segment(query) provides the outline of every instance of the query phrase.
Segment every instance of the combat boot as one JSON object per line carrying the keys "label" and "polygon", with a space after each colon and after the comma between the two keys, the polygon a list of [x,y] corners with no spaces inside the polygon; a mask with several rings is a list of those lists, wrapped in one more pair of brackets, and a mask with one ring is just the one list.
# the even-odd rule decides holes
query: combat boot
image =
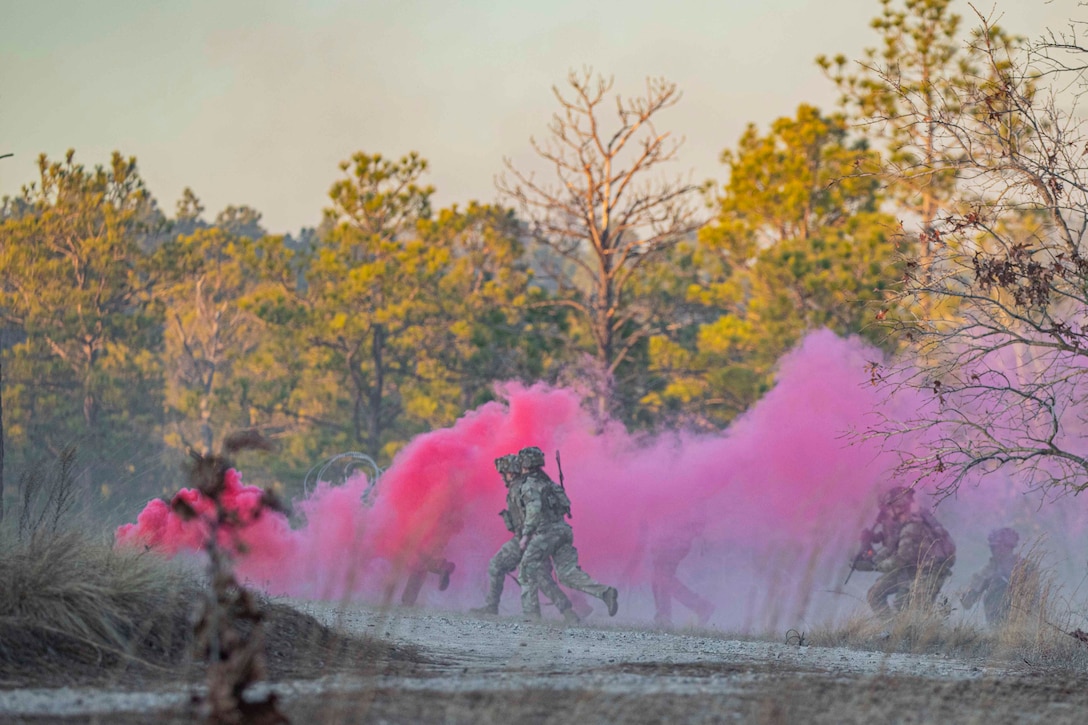
{"label": "combat boot", "polygon": [[494,615],[498,615],[498,606],[486,604],[481,607],[471,608],[468,610],[470,614],[482,616]]}
{"label": "combat boot", "polygon": [[606,604],[609,616],[614,616],[618,610],[618,592],[616,588],[612,587],[608,587],[602,594],[602,601]]}
{"label": "combat boot", "polygon": [[577,613],[576,614],[571,607],[561,611],[565,624],[579,624],[581,620]]}
{"label": "combat boot", "polygon": [[448,588],[450,581],[450,576],[457,566],[453,562],[448,560],[444,560],[439,569],[439,590],[444,591]]}

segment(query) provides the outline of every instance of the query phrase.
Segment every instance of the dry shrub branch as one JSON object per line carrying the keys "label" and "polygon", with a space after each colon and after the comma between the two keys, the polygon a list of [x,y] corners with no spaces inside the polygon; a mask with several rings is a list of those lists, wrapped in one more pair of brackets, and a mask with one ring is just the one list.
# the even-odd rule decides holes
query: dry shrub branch
{"label": "dry shrub branch", "polygon": [[[227,456],[241,450],[269,450],[272,444],[252,430],[227,436],[221,454],[200,454],[190,449],[191,460],[187,472],[190,485],[215,506],[211,513],[199,513],[182,498],[176,496],[171,505],[182,518],[201,521],[206,530],[204,549],[208,556],[208,574],[211,587],[204,599],[195,628],[197,652],[207,659],[207,693],[203,702],[206,722],[218,725],[270,725],[289,722],[277,707],[275,693],[269,692],[264,697],[246,699],[246,689],[267,676],[261,611],[253,594],[238,582],[234,574],[233,552],[245,553],[245,546],[239,537],[240,532],[267,511],[283,511],[282,505],[267,491],[247,519],[223,504],[227,471],[233,467]],[[230,546],[224,546],[221,534],[230,541]]]}

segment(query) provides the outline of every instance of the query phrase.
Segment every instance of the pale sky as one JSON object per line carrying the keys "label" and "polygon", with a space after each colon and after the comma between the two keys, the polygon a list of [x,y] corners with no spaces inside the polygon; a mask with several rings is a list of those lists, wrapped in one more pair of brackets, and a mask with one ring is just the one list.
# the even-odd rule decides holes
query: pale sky
{"label": "pale sky", "polygon": [[[15,157],[0,161],[0,197],[35,179],[38,153],[60,158],[69,147],[86,166],[106,162],[113,149],[137,157],[141,172],[164,211],[171,215],[184,186],[192,186],[211,216],[228,204],[247,204],[261,211],[270,232],[290,232],[317,224],[340,161],[359,150],[396,157],[414,149],[430,161],[436,205],[497,200],[494,181],[506,156],[527,169],[533,157],[528,137],[542,137],[556,104],[549,88],[585,64],[615,78],[618,90],[638,93],[647,76],[663,76],[680,85],[684,100],[661,116],[658,127],[687,138],[673,170],[723,181],[720,151],[734,146],[747,123],[765,126],[807,101],[830,110],[836,92],[812,61],[818,54],[860,56],[863,48],[879,44],[868,23],[881,9],[878,0],[552,0],[541,2],[463,0],[0,0],[0,153],[15,152]],[[1077,14],[1078,0],[977,0],[976,8],[999,15],[1007,29],[1031,38]],[[967,22],[975,16],[966,1],[953,4]]]}

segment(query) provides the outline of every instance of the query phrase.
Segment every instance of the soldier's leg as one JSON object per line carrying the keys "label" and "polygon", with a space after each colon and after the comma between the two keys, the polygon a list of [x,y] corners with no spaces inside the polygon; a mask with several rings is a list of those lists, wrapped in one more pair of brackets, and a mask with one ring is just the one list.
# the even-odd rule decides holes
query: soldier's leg
{"label": "soldier's leg", "polygon": [[654,560],[651,576],[651,587],[655,608],[654,622],[660,625],[667,625],[671,623],[672,603],[672,583],[673,575],[666,561]]}
{"label": "soldier's leg", "polygon": [[892,606],[895,612],[900,613],[908,610],[915,606],[927,607],[930,603],[926,593],[930,591],[930,587],[923,581],[916,569],[901,569],[898,587],[894,590],[892,598]]}
{"label": "soldier's leg", "polygon": [[426,568],[421,568],[423,567],[410,570],[401,599],[401,603],[406,606],[411,606],[415,604],[419,594],[425,577],[428,572]]}
{"label": "soldier's leg", "polygon": [[497,613],[506,577],[516,569],[521,558],[521,552],[517,539],[511,539],[502,546],[489,562],[488,570],[489,586],[484,606],[479,609],[483,613]]}
{"label": "soldier's leg", "polygon": [[572,609],[579,617],[584,618],[590,616],[594,610],[586,595],[576,590],[572,590],[568,592],[564,592],[570,599],[572,603]]}
{"label": "soldier's leg", "polygon": [[544,577],[549,576],[550,541],[548,536],[538,532],[529,541],[521,556],[519,567],[518,582],[521,588],[522,615],[533,617],[540,617],[539,591],[540,583]]}
{"label": "soldier's leg", "polygon": [[919,570],[911,585],[911,603],[915,606],[925,609],[935,606],[940,590],[951,575],[951,566],[940,565],[936,567]]}
{"label": "soldier's leg", "polygon": [[543,592],[552,604],[556,606],[560,613],[565,613],[572,608],[572,602],[562,590],[553,577],[550,568],[538,582],[539,591]]}
{"label": "soldier's leg", "polygon": [[902,584],[902,570],[896,570],[881,575],[867,592],[867,600],[874,614],[883,618],[891,618],[894,613],[887,599],[901,590]]}
{"label": "soldier's leg", "polygon": [[438,575],[439,579],[439,590],[444,591],[449,587],[451,573],[457,568],[453,561],[443,558],[433,558],[428,560],[427,567],[427,571]]}
{"label": "soldier's leg", "polygon": [[604,600],[604,593],[612,588],[596,581],[579,566],[577,550],[573,546],[573,533],[569,526],[564,524],[549,527],[548,532],[555,545],[552,556],[559,582],[563,585],[586,593]]}
{"label": "soldier's leg", "polygon": [[672,596],[685,607],[698,615],[700,623],[705,624],[709,619],[715,608],[713,604],[708,600],[689,588],[674,575],[671,590]]}
{"label": "soldier's leg", "polygon": [[990,584],[983,598],[983,607],[987,624],[991,626],[998,626],[1004,623],[1008,618],[1012,607],[1011,594],[1008,583],[1002,579],[998,580]]}

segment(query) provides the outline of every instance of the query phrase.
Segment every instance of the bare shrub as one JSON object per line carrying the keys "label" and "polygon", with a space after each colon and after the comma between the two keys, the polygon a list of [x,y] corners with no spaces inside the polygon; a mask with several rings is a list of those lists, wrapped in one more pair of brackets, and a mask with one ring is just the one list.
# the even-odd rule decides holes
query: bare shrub
{"label": "bare shrub", "polygon": [[46,530],[51,534],[57,534],[65,517],[72,511],[76,502],[75,470],[77,455],[75,446],[68,446],[49,466],[41,465],[35,466],[23,472],[20,477],[21,504],[18,521],[18,536],[21,542],[41,531]]}
{"label": "bare shrub", "polygon": [[[267,677],[264,648],[263,615],[254,595],[237,581],[234,574],[233,552],[243,552],[245,547],[239,536],[240,532],[267,511],[284,511],[276,498],[266,491],[248,519],[225,505],[222,497],[226,487],[226,475],[233,465],[226,456],[241,450],[269,450],[272,444],[254,431],[245,431],[228,436],[223,443],[223,453],[206,455],[190,450],[191,461],[186,469],[190,485],[215,506],[211,512],[199,512],[180,496],[173,499],[172,508],[181,518],[199,521],[205,528],[204,549],[208,557],[208,577],[211,586],[205,597],[195,626],[196,646],[200,655],[207,659],[207,693],[203,700],[206,721],[218,725],[235,725],[241,723],[272,724],[289,722],[277,707],[275,693],[270,692],[260,698],[246,698],[246,690],[254,683]],[[221,533],[234,540],[228,548],[221,541]]]}

